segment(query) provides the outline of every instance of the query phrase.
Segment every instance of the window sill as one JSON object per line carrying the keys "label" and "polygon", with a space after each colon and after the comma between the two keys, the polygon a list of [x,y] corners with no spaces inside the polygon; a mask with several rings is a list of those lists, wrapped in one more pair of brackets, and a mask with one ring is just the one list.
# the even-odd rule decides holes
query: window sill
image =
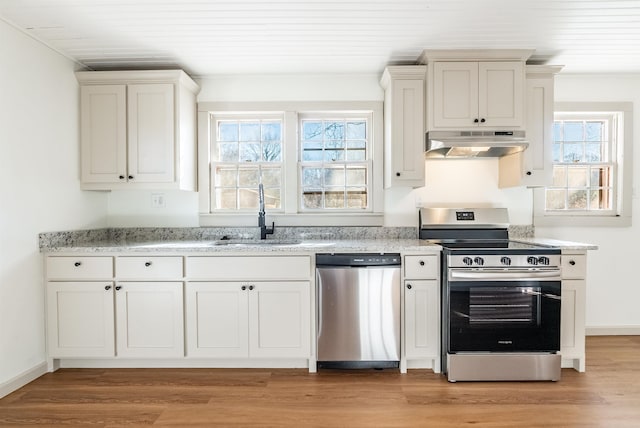
{"label": "window sill", "polygon": [[[307,214],[271,214],[267,212],[267,224],[270,225],[272,221],[278,226],[370,226],[383,226],[385,216],[381,213],[337,213]],[[257,226],[258,217],[257,212],[253,214],[200,214],[199,219],[200,226],[215,226],[219,227],[224,226],[238,227]]]}
{"label": "window sill", "polygon": [[534,216],[533,221],[535,227],[628,227],[632,224],[630,216],[606,216],[584,215],[546,215],[544,216]]}

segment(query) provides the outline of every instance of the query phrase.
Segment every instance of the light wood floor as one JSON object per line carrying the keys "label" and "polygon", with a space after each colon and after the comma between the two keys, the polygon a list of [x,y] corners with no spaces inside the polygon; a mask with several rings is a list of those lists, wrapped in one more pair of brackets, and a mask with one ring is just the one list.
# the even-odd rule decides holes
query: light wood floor
{"label": "light wood floor", "polygon": [[561,382],[516,382],[448,383],[444,377],[427,370],[414,370],[403,376],[396,371],[323,371],[311,375],[305,370],[277,369],[65,369],[45,375],[28,385],[0,400],[0,426],[78,426],[109,427],[147,425],[186,427],[238,426],[343,427],[454,427],[469,425],[476,427],[640,427],[640,336],[587,337],[587,372],[581,374],[569,369],[563,369]]}

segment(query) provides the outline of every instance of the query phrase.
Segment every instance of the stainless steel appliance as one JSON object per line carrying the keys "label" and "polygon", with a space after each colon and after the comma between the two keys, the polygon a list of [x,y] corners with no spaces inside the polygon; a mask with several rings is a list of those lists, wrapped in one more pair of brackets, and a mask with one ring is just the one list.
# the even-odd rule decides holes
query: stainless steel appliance
{"label": "stainless steel appliance", "polygon": [[524,131],[502,131],[466,130],[464,131],[431,131],[426,134],[425,149],[425,157],[430,158],[463,158],[486,157],[500,157],[523,151],[528,147]]}
{"label": "stainless steel appliance", "polygon": [[323,368],[335,367],[346,368],[399,368],[400,352],[400,254],[318,254],[316,258],[317,324],[317,353],[318,367]]}
{"label": "stainless steel appliance", "polygon": [[505,209],[424,209],[420,210],[420,238],[433,240],[442,245],[442,366],[450,381],[481,380],[560,380],[560,317],[561,305],[560,250],[516,242],[508,239],[508,216]]}

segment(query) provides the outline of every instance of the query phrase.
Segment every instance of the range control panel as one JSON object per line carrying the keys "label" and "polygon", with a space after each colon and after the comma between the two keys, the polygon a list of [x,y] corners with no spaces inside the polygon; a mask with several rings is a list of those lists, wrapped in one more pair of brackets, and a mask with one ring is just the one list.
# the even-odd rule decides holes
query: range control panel
{"label": "range control panel", "polygon": [[501,267],[505,268],[524,267],[555,267],[560,266],[560,254],[548,254],[546,255],[448,255],[447,267],[467,267],[471,268],[494,267],[492,268]]}

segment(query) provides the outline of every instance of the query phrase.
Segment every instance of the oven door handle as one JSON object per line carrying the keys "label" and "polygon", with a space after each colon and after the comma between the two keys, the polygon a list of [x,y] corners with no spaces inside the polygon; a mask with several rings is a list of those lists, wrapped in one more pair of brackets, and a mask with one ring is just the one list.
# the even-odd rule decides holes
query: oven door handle
{"label": "oven door handle", "polygon": [[451,281],[460,280],[482,280],[486,281],[495,280],[511,280],[528,281],[533,280],[560,281],[560,269],[539,270],[519,269],[484,269],[480,270],[458,269],[449,269],[449,278]]}

